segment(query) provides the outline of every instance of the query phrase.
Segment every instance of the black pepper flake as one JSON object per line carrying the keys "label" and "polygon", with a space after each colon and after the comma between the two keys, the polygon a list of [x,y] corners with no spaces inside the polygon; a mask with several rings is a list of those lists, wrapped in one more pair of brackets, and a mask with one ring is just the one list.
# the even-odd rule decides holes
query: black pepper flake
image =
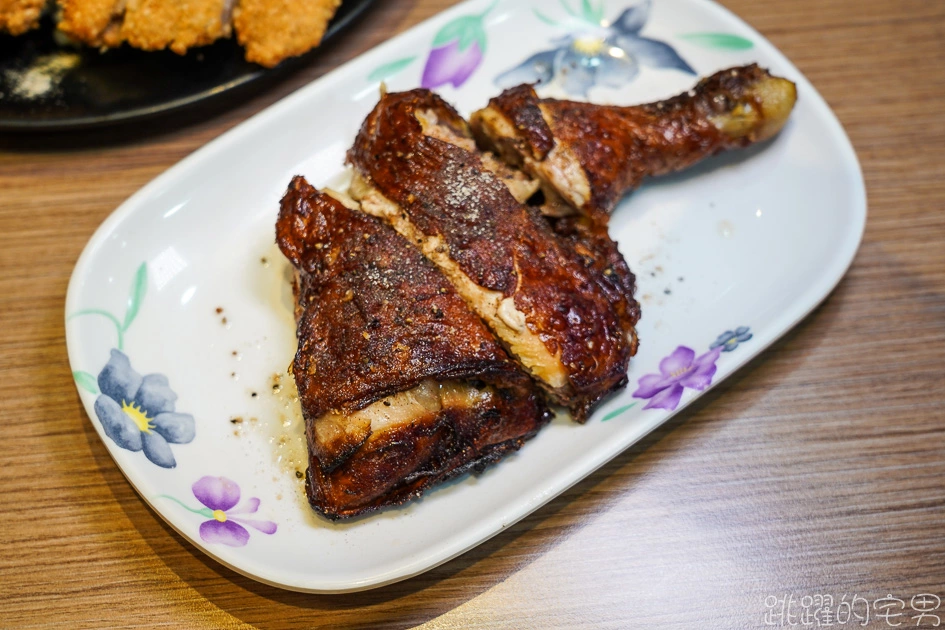
{"label": "black pepper flake", "polygon": [[671,294],[671,290],[668,288],[667,287],[664,291],[665,296],[666,295],[670,295]]}
{"label": "black pepper flake", "polygon": [[215,310],[216,315],[217,314],[221,314],[223,312],[223,308],[222,307],[217,307]]}
{"label": "black pepper flake", "polygon": [[251,395],[252,398],[256,398],[258,396],[257,392],[252,392]]}
{"label": "black pepper flake", "polygon": [[301,471],[297,470],[295,471],[295,475],[298,479],[302,479],[304,475],[303,474]]}
{"label": "black pepper flake", "polygon": [[384,406],[389,407],[391,406],[391,402],[387,400],[384,400],[383,403]]}
{"label": "black pepper flake", "polygon": [[233,424],[241,424],[244,420],[240,417],[234,417],[229,420]]}

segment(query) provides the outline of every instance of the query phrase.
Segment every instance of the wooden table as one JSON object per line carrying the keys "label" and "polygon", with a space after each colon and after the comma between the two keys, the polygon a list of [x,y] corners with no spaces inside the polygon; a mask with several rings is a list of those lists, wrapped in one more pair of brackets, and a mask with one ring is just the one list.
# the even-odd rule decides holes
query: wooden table
{"label": "wooden table", "polygon": [[[913,618],[920,593],[945,598],[945,75],[945,3],[940,0],[724,0],[724,4],[767,36],[812,80],[843,122],[863,163],[870,205],[865,239],[849,274],[822,306],[760,357],[652,435],[528,518],[460,558],[407,582],[360,594],[314,597],[266,587],[222,567],[184,541],[141,501],[115,466],[80,404],[67,361],[63,328],[63,301],[72,267],[91,233],[112,210],[145,183],[206,142],[341,63],[452,4],[451,0],[387,0],[304,69],[230,109],[156,121],[145,130],[0,139],[0,627],[115,627],[120,626],[221,627],[467,627],[760,628],[769,620],[784,627],[803,627],[799,612],[817,596],[871,602],[890,594],[904,602],[905,618],[870,618],[869,627],[933,627],[933,617]],[[765,618],[784,604],[796,616]]]}

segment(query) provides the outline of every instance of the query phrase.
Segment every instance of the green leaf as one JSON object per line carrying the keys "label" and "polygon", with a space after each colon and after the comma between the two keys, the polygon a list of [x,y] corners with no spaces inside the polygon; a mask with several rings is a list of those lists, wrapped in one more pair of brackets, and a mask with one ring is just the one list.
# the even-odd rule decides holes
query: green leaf
{"label": "green leaf", "polygon": [[73,371],[73,376],[78,386],[96,396],[99,392],[96,378],[90,373],[82,371]]}
{"label": "green leaf", "polygon": [[391,77],[397,74],[403,70],[416,60],[417,56],[408,57],[396,60],[378,67],[367,76],[368,81],[380,81]]}
{"label": "green leaf", "polygon": [[437,34],[432,45],[434,49],[456,41],[460,52],[464,51],[475,42],[479,44],[481,51],[485,53],[486,43],[486,34],[482,25],[482,16],[465,16],[456,19],[445,25]]}
{"label": "green leaf", "polygon": [[192,508],[171,495],[157,495],[157,498],[162,498],[170,500],[178,504],[178,505],[191,512],[208,518],[214,518],[213,511],[209,508],[205,507],[200,509]]}
{"label": "green leaf", "polygon": [[590,0],[582,0],[582,9],[583,17],[586,21],[593,22],[595,16],[595,12]]}
{"label": "green leaf", "polygon": [[596,26],[600,25],[604,18],[604,11],[603,2],[600,3],[595,7],[591,0],[582,0],[582,14],[580,17],[585,21]]}
{"label": "green leaf", "polygon": [[438,31],[431,45],[435,48],[443,46],[455,40],[461,39],[463,31],[465,27],[465,22],[469,19],[467,15],[453,20],[449,22],[442,28]]}
{"label": "green leaf", "polygon": [[117,341],[117,350],[123,350],[123,329],[121,324],[115,316],[108,312],[100,309],[85,309],[68,316],[67,320],[70,320],[76,317],[88,315],[98,315],[106,318],[116,327]]}
{"label": "green leaf", "polygon": [[568,14],[573,17],[578,18],[580,17],[570,6],[565,0],[560,0],[561,5]]}
{"label": "green leaf", "polygon": [[126,331],[137,315],[146,292],[147,284],[147,264],[143,262],[137,269],[128,301],[127,309],[121,329]]}
{"label": "green leaf", "polygon": [[536,9],[532,9],[536,17],[543,22],[552,26],[560,26],[560,23],[552,19],[545,16]]}
{"label": "green leaf", "polygon": [[617,409],[603,417],[601,422],[605,422],[614,418],[622,414],[632,408],[639,404],[635,402],[633,403]]}
{"label": "green leaf", "polygon": [[727,50],[747,50],[753,48],[754,45],[752,41],[742,37],[725,33],[703,32],[679,35],[680,38],[706,48],[711,48]]}

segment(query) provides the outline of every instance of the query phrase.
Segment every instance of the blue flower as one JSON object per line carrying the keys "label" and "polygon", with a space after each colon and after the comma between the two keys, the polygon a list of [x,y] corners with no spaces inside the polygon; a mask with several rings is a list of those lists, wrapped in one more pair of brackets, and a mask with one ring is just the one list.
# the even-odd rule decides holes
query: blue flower
{"label": "blue flower", "polygon": [[[585,11],[584,21],[590,26],[553,41],[555,48],[535,54],[516,67],[498,76],[495,82],[500,87],[509,87],[523,83],[547,84],[556,79],[568,94],[586,97],[590,88],[599,85],[618,88],[630,83],[638,76],[641,66],[676,69],[694,75],[695,71],[670,45],[658,40],[642,37],[640,33],[649,18],[651,0],[645,1],[626,9],[611,23],[601,20],[595,23],[591,16],[597,16],[601,12]],[[591,6],[585,1],[585,9]]]}
{"label": "blue flower", "polygon": [[710,345],[710,349],[721,347],[723,352],[729,352],[735,350],[740,343],[750,340],[753,336],[749,327],[739,327],[734,331],[727,331],[723,333]]}
{"label": "blue flower", "polygon": [[101,395],[95,400],[94,409],[107,435],[120,447],[132,451],[143,451],[149,460],[161,467],[172,468],[176,466],[176,462],[168,443],[182,444],[191,442],[195,436],[195,424],[193,416],[175,412],[175,403],[177,396],[169,387],[167,378],[160,374],[148,374],[143,377],[133,370],[127,356],[114,348],[109,361],[98,376],[98,384]]}

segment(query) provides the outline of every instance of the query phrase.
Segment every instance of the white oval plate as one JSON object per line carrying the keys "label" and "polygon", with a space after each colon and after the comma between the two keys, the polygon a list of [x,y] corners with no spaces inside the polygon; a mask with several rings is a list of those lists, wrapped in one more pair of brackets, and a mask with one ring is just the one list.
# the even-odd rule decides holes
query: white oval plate
{"label": "white oval plate", "polygon": [[[296,348],[285,262],[273,244],[278,201],[293,174],[302,174],[319,186],[344,178],[343,158],[363,118],[375,103],[381,77],[392,91],[430,84],[467,115],[500,91],[494,79],[535,53],[566,47],[579,35],[583,50],[594,50],[593,38],[616,33],[591,23],[616,19],[632,0],[544,3],[525,0],[472,0],[455,7],[336,70],[213,141],[144,187],[113,213],[94,235],[73,271],[66,306],[68,351],[83,403],[110,454],[141,496],[174,528],[204,552],[234,570],[271,585],[307,592],[345,592],[380,586],[421,573],[477,545],[552,499],[673,415],[700,394],[669,376],[656,388],[639,388],[641,377],[671,371],[696,363],[717,384],[790,329],[828,295],[851,263],[865,227],[866,205],[862,176],[849,141],[825,102],[794,66],[756,32],[720,6],[706,0],[657,0],[639,32],[624,32],[627,47],[643,38],[666,43],[702,77],[724,67],[756,62],[798,83],[799,102],[785,131],[766,145],[716,158],[684,174],[653,181],[626,199],[613,215],[611,230],[639,280],[641,350],[630,366],[630,386],[599,409],[583,427],[559,418],[517,453],[478,477],[467,476],[402,507],[337,525],[314,516],[306,504],[296,472],[305,468],[299,413],[285,371]],[[655,67],[641,56],[638,76],[618,87],[605,87],[599,74],[588,96],[596,102],[630,104],[666,97],[690,88],[697,78],[679,69]],[[579,88],[558,79],[542,92],[556,97]],[[118,348],[131,366],[101,374]],[[165,374],[169,386],[152,376],[140,388],[134,374]],[[99,413],[123,433],[115,439],[106,434]]]}

